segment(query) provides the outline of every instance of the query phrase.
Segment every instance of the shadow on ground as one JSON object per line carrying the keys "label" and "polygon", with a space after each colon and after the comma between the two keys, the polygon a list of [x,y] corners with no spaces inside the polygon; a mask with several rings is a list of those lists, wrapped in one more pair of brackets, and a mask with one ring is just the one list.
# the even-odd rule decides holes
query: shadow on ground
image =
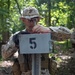
{"label": "shadow on ground", "polygon": [[69,50],[67,54],[65,54],[65,58],[62,58],[61,56],[62,61],[63,60],[60,64],[58,68],[57,67],[56,75],[75,75],[75,49],[74,51],[70,50],[70,52]]}

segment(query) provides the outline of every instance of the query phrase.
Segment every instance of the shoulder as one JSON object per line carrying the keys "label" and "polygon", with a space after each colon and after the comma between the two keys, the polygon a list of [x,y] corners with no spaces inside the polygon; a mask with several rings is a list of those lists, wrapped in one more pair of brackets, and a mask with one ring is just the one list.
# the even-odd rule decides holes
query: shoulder
{"label": "shoulder", "polygon": [[15,32],[12,36],[16,36],[23,32],[27,31],[25,29],[20,31]]}
{"label": "shoulder", "polygon": [[13,36],[17,35],[21,32],[19,31],[18,31],[14,33]]}
{"label": "shoulder", "polygon": [[17,32],[13,34],[12,38],[13,42],[17,45],[19,44],[19,35],[25,33],[23,32],[27,32],[24,30],[20,30],[22,31],[17,31]]}

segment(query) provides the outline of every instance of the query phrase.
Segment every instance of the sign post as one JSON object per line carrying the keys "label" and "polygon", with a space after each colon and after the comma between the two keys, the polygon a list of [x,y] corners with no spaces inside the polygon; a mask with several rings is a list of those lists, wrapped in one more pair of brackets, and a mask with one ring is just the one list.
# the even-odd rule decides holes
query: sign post
{"label": "sign post", "polygon": [[32,75],[41,75],[41,54],[32,54]]}
{"label": "sign post", "polygon": [[40,75],[41,73],[41,54],[46,53],[50,53],[52,49],[51,41],[51,37],[50,33],[47,33],[43,34],[23,34],[19,36],[19,41],[20,45],[19,43],[20,47],[20,53],[23,54],[32,54],[32,75]]}

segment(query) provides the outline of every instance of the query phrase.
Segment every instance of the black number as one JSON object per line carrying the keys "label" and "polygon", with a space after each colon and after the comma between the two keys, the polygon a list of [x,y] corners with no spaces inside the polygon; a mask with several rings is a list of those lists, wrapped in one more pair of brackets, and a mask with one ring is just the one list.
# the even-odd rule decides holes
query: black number
{"label": "black number", "polygon": [[35,49],[37,46],[36,41],[35,43],[36,38],[30,38],[29,40],[30,44],[33,44],[29,47],[32,49]]}

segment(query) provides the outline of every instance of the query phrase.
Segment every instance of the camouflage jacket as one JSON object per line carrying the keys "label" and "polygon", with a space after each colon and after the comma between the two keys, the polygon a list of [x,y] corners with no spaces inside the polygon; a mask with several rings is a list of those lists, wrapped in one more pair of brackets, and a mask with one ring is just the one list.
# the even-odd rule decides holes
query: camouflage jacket
{"label": "camouflage jacket", "polygon": [[[3,59],[7,59],[13,56],[15,52],[19,51],[19,40],[18,35],[21,34],[29,34],[29,33],[25,31],[27,30],[22,30],[24,31],[19,31],[12,35],[11,36],[7,44],[3,45],[1,51],[2,51],[2,55]],[[52,36],[52,40],[60,41],[65,40],[70,38],[70,34],[71,34],[69,29],[65,27],[50,27]],[[22,59],[24,59],[20,57],[23,57],[21,54],[19,58],[22,60],[19,61],[24,61]]]}

